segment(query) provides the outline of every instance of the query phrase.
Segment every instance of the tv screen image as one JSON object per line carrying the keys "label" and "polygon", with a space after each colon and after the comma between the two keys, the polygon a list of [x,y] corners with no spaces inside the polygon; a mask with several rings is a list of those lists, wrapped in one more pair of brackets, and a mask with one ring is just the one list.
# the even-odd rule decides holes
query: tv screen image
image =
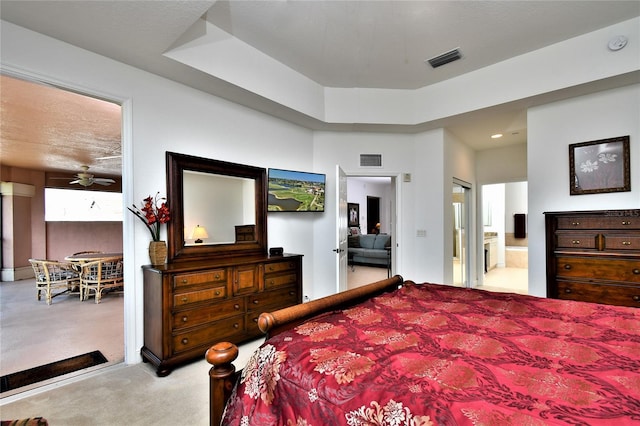
{"label": "tv screen image", "polygon": [[269,169],[268,176],[268,211],[279,212],[323,212],[324,208],[326,175],[314,173],[277,169]]}

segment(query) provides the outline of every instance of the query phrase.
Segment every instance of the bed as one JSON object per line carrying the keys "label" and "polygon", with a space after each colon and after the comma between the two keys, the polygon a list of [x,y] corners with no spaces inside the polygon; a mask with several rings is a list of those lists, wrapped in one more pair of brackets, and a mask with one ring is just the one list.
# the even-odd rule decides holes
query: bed
{"label": "bed", "polygon": [[283,310],[260,315],[259,325],[268,337],[239,374],[231,363],[238,353],[237,346],[223,342],[210,348],[205,357],[210,363],[211,425],[463,425],[640,425],[640,309],[458,288],[428,283],[419,284],[396,277]]}

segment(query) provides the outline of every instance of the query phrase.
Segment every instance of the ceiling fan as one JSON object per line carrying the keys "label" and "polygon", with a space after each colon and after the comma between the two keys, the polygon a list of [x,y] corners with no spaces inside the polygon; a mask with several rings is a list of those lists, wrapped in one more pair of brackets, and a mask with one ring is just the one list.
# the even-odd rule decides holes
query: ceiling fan
{"label": "ceiling fan", "polygon": [[96,184],[106,186],[113,184],[115,180],[108,178],[100,178],[94,177],[94,175],[88,172],[90,166],[81,166],[83,171],[75,175],[76,179],[69,182],[71,184],[78,184],[82,186],[87,187]]}

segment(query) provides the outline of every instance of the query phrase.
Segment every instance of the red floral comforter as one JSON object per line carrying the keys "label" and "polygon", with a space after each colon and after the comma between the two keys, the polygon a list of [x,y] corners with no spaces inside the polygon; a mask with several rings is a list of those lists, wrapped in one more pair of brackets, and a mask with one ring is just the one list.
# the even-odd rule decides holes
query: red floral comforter
{"label": "red floral comforter", "polygon": [[394,425],[621,425],[640,424],[640,309],[463,289],[431,284],[406,286],[347,310],[322,315],[266,341],[248,363],[227,407],[223,425]]}

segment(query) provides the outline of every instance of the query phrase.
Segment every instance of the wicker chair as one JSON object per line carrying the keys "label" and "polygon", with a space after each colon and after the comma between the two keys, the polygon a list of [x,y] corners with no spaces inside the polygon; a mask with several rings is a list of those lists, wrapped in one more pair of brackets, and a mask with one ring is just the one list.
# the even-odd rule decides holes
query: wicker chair
{"label": "wicker chair", "polygon": [[92,290],[95,295],[95,304],[100,303],[103,291],[123,287],[123,259],[120,257],[112,257],[84,263],[80,264],[81,269],[80,278],[80,300],[87,300]]}
{"label": "wicker chair", "polygon": [[[48,306],[52,304],[52,298],[60,294],[69,292],[80,285],[80,280],[78,272],[73,269],[71,263],[52,260],[29,259],[34,271],[36,282],[37,296],[37,300],[41,300],[41,293],[44,292]],[[63,290],[56,293],[53,290]]]}

